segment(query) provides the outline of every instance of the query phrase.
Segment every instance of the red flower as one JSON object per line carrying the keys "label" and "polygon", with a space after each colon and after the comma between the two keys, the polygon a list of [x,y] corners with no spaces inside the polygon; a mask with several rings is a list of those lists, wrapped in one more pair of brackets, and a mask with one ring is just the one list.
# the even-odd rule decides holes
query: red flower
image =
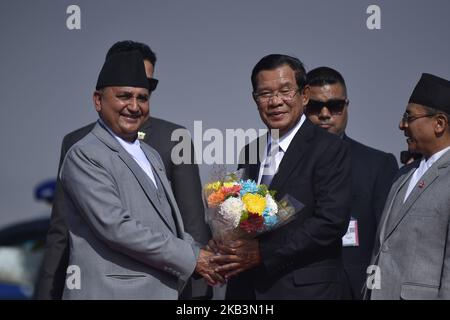
{"label": "red flower", "polygon": [[248,219],[244,220],[240,222],[240,228],[246,232],[249,233],[253,233],[258,232],[263,230],[264,226],[264,218],[261,216],[257,214],[249,213]]}

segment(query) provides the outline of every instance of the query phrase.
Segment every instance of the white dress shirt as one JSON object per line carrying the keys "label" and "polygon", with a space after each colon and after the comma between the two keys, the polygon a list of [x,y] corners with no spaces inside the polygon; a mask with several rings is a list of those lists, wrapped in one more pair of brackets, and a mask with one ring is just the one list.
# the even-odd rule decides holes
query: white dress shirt
{"label": "white dress shirt", "polygon": [[147,175],[153,183],[156,189],[157,185],[151,165],[142,149],[141,148],[139,139],[137,139],[133,142],[129,142],[124,140],[115,134],[105,123],[102,119],[99,119],[100,123],[107,129],[120,144],[131,156],[141,168]]}
{"label": "white dress shirt", "polygon": [[434,163],[444,154],[448,151],[450,150],[450,146],[432,155],[428,160],[422,159],[419,166],[415,171],[409,183],[407,191],[404,200],[404,203],[418,182],[421,178]]}
{"label": "white dress shirt", "polygon": [[[269,137],[270,141],[267,145],[267,149],[265,154],[265,158],[262,160],[260,165],[258,179],[257,183],[260,185],[263,174],[265,165],[268,160],[269,148],[276,151],[274,155],[273,154],[275,164],[274,173],[273,175],[275,175],[282,160],[291,142],[298,131],[306,119],[306,116],[303,114],[297,124],[278,140],[274,140],[270,134],[269,130]],[[280,146],[277,148],[276,146]]]}

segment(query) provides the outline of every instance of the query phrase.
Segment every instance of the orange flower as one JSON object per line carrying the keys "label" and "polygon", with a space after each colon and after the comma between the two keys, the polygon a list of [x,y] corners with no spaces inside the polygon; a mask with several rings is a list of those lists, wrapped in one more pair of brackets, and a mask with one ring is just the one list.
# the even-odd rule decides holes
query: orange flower
{"label": "orange flower", "polygon": [[225,194],[220,190],[219,189],[218,191],[211,193],[208,197],[207,201],[210,208],[214,208],[220,205],[225,199]]}
{"label": "orange flower", "polygon": [[241,186],[239,185],[234,185],[230,187],[225,187],[224,185],[221,189],[222,193],[226,196],[225,197],[231,196],[235,196],[239,195],[239,190],[240,192]]}

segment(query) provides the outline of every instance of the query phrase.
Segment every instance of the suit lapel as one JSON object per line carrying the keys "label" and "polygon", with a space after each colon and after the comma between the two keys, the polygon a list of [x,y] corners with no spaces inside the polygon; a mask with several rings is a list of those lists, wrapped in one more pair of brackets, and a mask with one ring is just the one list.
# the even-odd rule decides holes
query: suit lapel
{"label": "suit lapel", "polygon": [[178,233],[181,237],[182,233],[181,230],[184,230],[184,228],[180,212],[169,182],[163,168],[150,150],[149,146],[142,142],[141,147],[148,159],[154,169],[153,171],[158,177],[163,187],[163,192],[165,192],[170,204],[174,214],[173,215]]}
{"label": "suit lapel", "polygon": [[247,171],[248,171],[245,176],[244,179],[251,179],[257,181],[259,175],[259,171],[260,163],[259,160],[257,164],[249,164],[247,167]]}
{"label": "suit lapel", "polygon": [[150,118],[146,120],[142,126],[139,131],[145,132],[146,135],[145,136],[144,141],[148,141],[149,138],[153,133],[152,119]]}
{"label": "suit lapel", "polygon": [[277,172],[273,178],[272,183],[271,181],[270,189],[279,190],[289,178],[293,170],[297,167],[299,162],[303,159],[304,155],[306,154],[309,147],[310,140],[314,137],[314,125],[307,119],[300,128],[294,137],[284,155]]}
{"label": "suit lapel", "polygon": [[419,164],[418,160],[415,166],[414,166],[406,173],[400,178],[398,180],[393,186],[394,191],[388,198],[386,203],[390,203],[386,210],[386,214],[385,214],[380,222],[381,228],[379,234],[380,244],[385,240],[385,235],[387,226],[387,222],[392,214],[392,210],[394,203],[398,197],[401,189],[410,178]]}
{"label": "suit lapel", "polygon": [[[144,171],[140,167],[137,163],[129,154],[109,132],[99,123],[97,123],[91,132],[99,138],[99,140],[106,144],[109,148],[118,153],[118,157],[124,162],[133,174],[139,183],[148,198],[152,203],[161,218],[172,231],[172,229],[169,217],[167,217],[159,204],[156,193],[156,189],[150,179]],[[155,169],[154,171],[160,171]]]}
{"label": "suit lapel", "polygon": [[[428,169],[424,176],[421,177],[420,180],[421,187],[415,186],[408,197],[406,201],[401,208],[398,215],[396,215],[392,221],[389,226],[386,226],[386,230],[387,230],[385,239],[387,239],[394,231],[397,226],[409,212],[411,207],[417,200],[432,184],[439,176],[439,169],[443,168],[448,166],[450,161],[450,151],[448,151],[435,163]],[[413,172],[415,170],[410,170]]]}
{"label": "suit lapel", "polygon": [[[242,179],[246,180],[247,179],[251,179],[257,181],[259,173],[259,169],[261,162],[260,162],[263,152],[265,152],[266,143],[267,139],[267,135],[264,135],[254,140],[247,145],[244,150],[244,156],[240,163],[238,167],[239,169],[244,168],[244,173]],[[252,151],[257,153],[254,155],[249,153],[253,152]],[[255,161],[256,159],[256,163],[251,163]]]}

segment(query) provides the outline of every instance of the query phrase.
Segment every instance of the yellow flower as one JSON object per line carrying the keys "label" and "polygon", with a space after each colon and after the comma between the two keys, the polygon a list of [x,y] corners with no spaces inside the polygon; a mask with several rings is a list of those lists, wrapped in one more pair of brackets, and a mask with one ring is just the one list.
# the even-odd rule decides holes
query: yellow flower
{"label": "yellow flower", "polygon": [[221,182],[219,181],[218,181],[211,183],[207,184],[206,189],[206,190],[210,191],[209,190],[217,191],[221,186]]}
{"label": "yellow flower", "polygon": [[252,213],[257,214],[261,216],[266,206],[266,202],[265,198],[258,194],[254,194],[246,193],[242,198],[243,201],[247,210],[248,211]]}
{"label": "yellow flower", "polygon": [[223,185],[224,187],[229,188],[233,187],[235,184],[234,182],[224,182]]}

